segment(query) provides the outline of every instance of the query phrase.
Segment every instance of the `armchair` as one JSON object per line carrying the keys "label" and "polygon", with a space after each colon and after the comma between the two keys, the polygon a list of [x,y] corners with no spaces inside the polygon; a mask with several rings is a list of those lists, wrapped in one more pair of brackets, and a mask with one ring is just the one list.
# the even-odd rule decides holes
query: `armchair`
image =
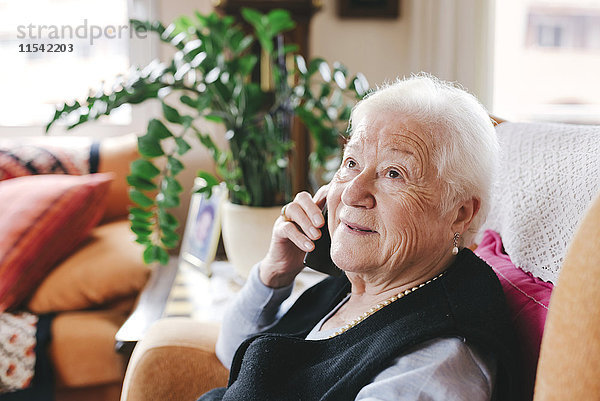
{"label": "armchair", "polygon": [[[553,185],[560,185],[555,169],[564,167],[554,161],[566,151],[585,154],[580,161],[586,165],[573,166],[571,173],[584,171],[588,178],[583,185],[573,184],[579,190],[564,195],[582,208],[575,210],[576,219],[565,223],[562,219],[548,218],[547,210],[552,207],[560,212],[560,203],[546,205],[536,213],[526,213],[517,219],[517,226],[533,226],[568,234],[565,238],[560,238],[552,248],[539,250],[551,254],[557,266],[555,273],[560,275],[552,294],[535,379],[535,391],[534,400],[585,400],[600,399],[600,333],[600,229],[600,148],[600,127],[585,127],[551,124],[521,124],[503,123],[498,126],[499,136],[508,134],[537,135],[531,143],[535,152],[555,152],[554,157],[543,158],[550,168],[537,170],[531,177],[517,177],[496,185],[497,199],[511,193],[512,199],[504,200],[502,214],[511,214],[511,208],[520,208],[524,196],[536,196],[529,186],[547,182]],[[126,373],[121,401],[182,400],[194,400],[206,390],[226,384],[227,372],[214,355],[217,326],[178,318],[158,321],[135,349]],[[497,230],[501,236],[519,238],[518,232],[508,232],[516,229],[497,215],[485,227]],[[543,145],[548,132],[558,135],[572,135],[558,147]],[[526,171],[532,166],[526,156],[531,154],[532,148],[523,149],[522,171]],[[544,193],[545,198],[559,200],[555,193]],[[510,249],[520,249],[511,242],[506,251],[512,257]],[[575,180],[579,178],[566,174],[562,179]],[[564,214],[573,216],[574,210],[565,210]],[[521,294],[530,297],[521,288],[515,287]],[[529,241],[534,241],[530,236],[521,236]],[[525,271],[537,270],[526,266]],[[549,266],[545,265],[541,269],[548,270]],[[503,151],[508,151],[503,143]]]}

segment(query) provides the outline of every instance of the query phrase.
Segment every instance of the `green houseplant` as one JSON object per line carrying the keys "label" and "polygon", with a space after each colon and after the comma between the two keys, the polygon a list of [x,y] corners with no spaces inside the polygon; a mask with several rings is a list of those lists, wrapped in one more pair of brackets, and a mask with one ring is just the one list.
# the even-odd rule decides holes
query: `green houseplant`
{"label": "green houseplant", "polygon": [[[176,176],[184,168],[181,158],[190,148],[188,141],[190,131],[209,150],[216,164],[219,178],[201,170],[198,175],[207,182],[202,191],[208,192],[222,180],[226,183],[232,203],[254,206],[280,205],[290,200],[289,153],[293,146],[289,136],[292,114],[298,115],[312,135],[314,146],[310,161],[316,166],[326,166],[326,161],[339,153],[339,138],[345,134],[345,127],[353,102],[367,92],[368,84],[361,74],[349,78],[346,68],[336,62],[331,69],[322,58],[307,62],[298,54],[289,72],[285,62],[296,50],[296,45],[283,45],[282,33],[294,28],[294,23],[287,11],[274,10],[266,14],[245,8],[242,13],[244,19],[252,28],[248,34],[232,16],[206,15],[196,13],[194,17],[180,17],[167,27],[159,22],[130,20],[135,30],[152,32],[176,49],[175,55],[166,63],[155,61],[142,68],[133,68],[127,76],[118,77],[112,91],[95,93],[84,100],[59,105],[46,130],[59,120],[67,120],[68,129],[109,114],[123,104],[138,104],[154,98],[161,102],[163,119],[150,119],[145,135],[138,137],[138,149],[142,157],[131,164],[129,179],[130,197],[136,206],[130,209],[131,230],[137,235],[136,241],[146,246],[143,257],[146,262],[158,261],[164,265],[168,260],[167,249],[177,246],[180,237],[175,231],[179,223],[168,209],[178,206],[182,187]],[[220,149],[208,134],[198,129],[195,123],[202,119],[223,123],[225,127],[229,149]],[[257,52],[266,55],[275,89],[271,92],[263,90],[252,78],[259,66]]]}

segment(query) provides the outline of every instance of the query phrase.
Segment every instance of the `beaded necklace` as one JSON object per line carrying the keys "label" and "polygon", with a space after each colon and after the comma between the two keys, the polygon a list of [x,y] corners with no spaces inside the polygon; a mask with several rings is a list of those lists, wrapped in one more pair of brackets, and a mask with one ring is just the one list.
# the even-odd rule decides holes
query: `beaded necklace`
{"label": "beaded necklace", "polygon": [[332,338],[341,334],[358,324],[376,312],[394,302],[434,281],[443,276],[445,272],[442,272],[437,276],[421,284],[410,289],[408,289],[393,296],[378,304],[371,308],[366,312],[356,318],[349,323],[342,327],[328,338]]}

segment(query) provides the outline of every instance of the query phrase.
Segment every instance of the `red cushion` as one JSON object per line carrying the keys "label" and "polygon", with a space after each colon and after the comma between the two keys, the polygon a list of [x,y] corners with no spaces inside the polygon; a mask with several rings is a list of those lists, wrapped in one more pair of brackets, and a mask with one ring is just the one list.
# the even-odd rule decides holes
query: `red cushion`
{"label": "red cushion", "polygon": [[17,306],[29,296],[45,276],[60,260],[69,255],[99,221],[106,206],[107,195],[112,176],[108,174],[98,174],[75,176],[49,174],[16,178],[0,182],[0,203],[2,211],[0,217],[0,312]]}
{"label": "red cushion", "polygon": [[499,234],[491,230],[487,230],[475,252],[493,268],[497,275],[503,288],[520,343],[522,351],[522,357],[526,373],[527,387],[532,395],[542,336],[553,285],[534,277],[515,266],[508,255],[504,252],[501,238]]}

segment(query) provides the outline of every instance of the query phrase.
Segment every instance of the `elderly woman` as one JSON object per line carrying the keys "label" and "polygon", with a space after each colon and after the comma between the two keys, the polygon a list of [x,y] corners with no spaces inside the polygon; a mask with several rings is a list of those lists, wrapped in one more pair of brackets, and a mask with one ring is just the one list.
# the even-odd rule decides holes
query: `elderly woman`
{"label": "elderly woman", "polygon": [[[199,400],[518,400],[519,388],[515,344],[500,284],[490,268],[466,248],[486,214],[488,194],[498,153],[494,129],[486,112],[473,96],[458,88],[423,74],[378,89],[356,105],[351,116],[351,136],[345,148],[342,163],[333,180],[313,196],[302,192],[284,208],[274,227],[269,254],[256,266],[226,315],[217,346],[217,356],[231,369],[228,387],[208,392]],[[331,260],[346,274],[326,279],[304,292],[287,312],[280,305],[290,294],[295,276],[303,269],[303,256],[312,249],[326,223],[320,209],[326,204],[328,211],[327,227],[331,236]]]}

